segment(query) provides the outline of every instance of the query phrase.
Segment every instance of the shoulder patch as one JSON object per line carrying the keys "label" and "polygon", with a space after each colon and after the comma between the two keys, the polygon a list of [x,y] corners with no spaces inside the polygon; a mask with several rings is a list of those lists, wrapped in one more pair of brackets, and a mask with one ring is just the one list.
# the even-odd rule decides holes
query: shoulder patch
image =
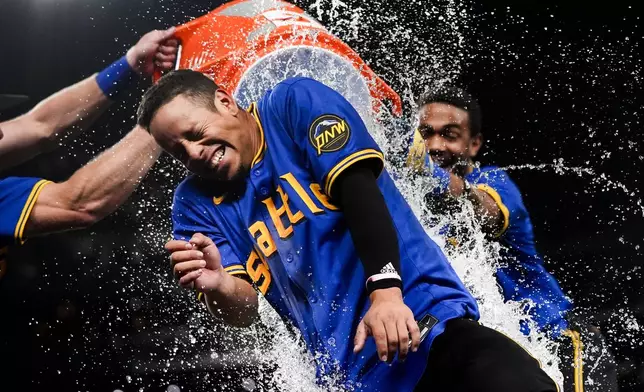
{"label": "shoulder patch", "polygon": [[350,136],[351,131],[348,123],[343,119],[337,116],[330,114],[325,114],[316,118],[311,125],[309,129],[309,141],[316,150],[318,156],[326,152],[332,152],[340,150],[347,142]]}

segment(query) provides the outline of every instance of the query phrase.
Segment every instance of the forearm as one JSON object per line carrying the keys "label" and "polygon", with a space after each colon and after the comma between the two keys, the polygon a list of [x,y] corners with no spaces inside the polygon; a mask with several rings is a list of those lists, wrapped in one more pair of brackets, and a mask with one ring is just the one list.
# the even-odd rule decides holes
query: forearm
{"label": "forearm", "polygon": [[492,234],[497,233],[502,225],[502,213],[496,203],[490,195],[481,190],[471,187],[467,193],[464,179],[450,172],[450,180],[447,193],[453,197],[459,197],[466,193],[466,197],[471,201],[474,208],[474,213],[481,222],[483,230],[488,234]]}
{"label": "forearm", "polygon": [[367,278],[372,277],[379,280],[368,282],[368,290],[373,290],[395,286],[401,287],[400,268],[400,258],[397,232],[384,198],[377,183],[374,173],[369,168],[351,167],[338,179],[336,197],[342,210],[357,253],[362,263]]}
{"label": "forearm", "polygon": [[239,327],[245,327],[249,326],[257,319],[258,313],[258,296],[251,284],[241,279],[222,271],[222,281],[217,291],[210,291],[205,294],[205,300],[210,313],[221,319],[228,324]]}
{"label": "forearm", "polygon": [[106,97],[96,82],[96,74],[62,90],[45,99],[24,115],[0,124],[5,136],[0,142],[0,169],[10,167],[21,163],[43,152],[53,148],[63,141],[83,131],[101,115],[109,106],[111,101]]}
{"label": "forearm", "polygon": [[146,131],[137,127],[124,137],[124,139],[76,172],[65,182],[47,185],[42,192],[27,223],[26,231],[27,236],[86,227],[98,221],[117,209],[134,191],[142,178],[149,170],[160,155],[161,149]]}

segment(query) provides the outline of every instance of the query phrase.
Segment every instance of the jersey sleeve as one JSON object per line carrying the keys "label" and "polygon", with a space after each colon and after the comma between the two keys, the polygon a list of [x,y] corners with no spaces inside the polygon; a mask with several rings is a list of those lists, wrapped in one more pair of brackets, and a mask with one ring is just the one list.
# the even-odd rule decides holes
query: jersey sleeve
{"label": "jersey sleeve", "polygon": [[39,195],[43,188],[49,181],[37,178],[15,177],[9,177],[4,179],[0,180],[0,247],[15,244],[20,244],[24,242],[23,233],[28,220]]}
{"label": "jersey sleeve", "polygon": [[173,239],[188,241],[195,233],[200,233],[211,238],[217,247],[221,255],[221,260],[223,268],[231,275],[247,275],[245,268],[233,250],[229,242],[222,234],[218,228],[216,223],[212,217],[208,212],[208,208],[201,201],[202,196],[197,194],[195,190],[184,183],[177,188],[172,209]]}
{"label": "jersey sleeve", "polygon": [[384,158],[380,149],[369,133],[360,116],[350,103],[338,92],[313,79],[301,78],[289,85],[282,109],[287,120],[287,131],[308,160],[310,169],[318,182],[322,184],[325,194],[332,196],[334,183],[340,174],[349,167],[359,162],[369,167],[378,178],[384,166]]}
{"label": "jersey sleeve", "polygon": [[498,169],[494,169],[483,172],[474,182],[476,188],[485,192],[493,198],[500,210],[503,216],[503,225],[501,230],[494,236],[498,238],[504,235],[508,229],[514,226],[527,212],[518,188],[505,171]]}

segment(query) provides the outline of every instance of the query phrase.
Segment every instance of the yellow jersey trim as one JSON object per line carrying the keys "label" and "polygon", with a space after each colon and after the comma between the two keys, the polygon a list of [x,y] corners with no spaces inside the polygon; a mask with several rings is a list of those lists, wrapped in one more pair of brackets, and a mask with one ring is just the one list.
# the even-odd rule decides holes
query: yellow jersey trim
{"label": "yellow jersey trim", "polygon": [[342,172],[355,163],[362,160],[373,158],[377,158],[382,162],[384,168],[384,157],[382,153],[372,149],[366,149],[355,152],[342,160],[331,169],[326,177],[324,188],[325,194],[330,197],[332,188],[335,181]]}
{"label": "yellow jersey trim", "polygon": [[266,149],[266,145],[263,127],[261,122],[256,103],[252,103],[248,109],[248,111],[254,118],[259,128],[260,132],[260,149],[256,153],[254,158],[251,164],[251,167],[255,165],[260,162],[264,155]]}
{"label": "yellow jersey trim", "polygon": [[572,342],[573,348],[574,385],[574,392],[584,392],[583,366],[583,343],[580,335],[578,331],[570,330],[566,330],[561,333],[570,338]]}
{"label": "yellow jersey trim", "polygon": [[425,143],[419,131],[415,130],[412,144],[410,148],[406,163],[407,166],[411,168],[415,171],[421,172],[424,168],[425,158],[426,152]]}
{"label": "yellow jersey trim", "polygon": [[476,188],[485,192],[491,196],[496,203],[500,210],[503,215],[504,220],[502,228],[494,236],[495,238],[499,238],[505,233],[509,226],[510,216],[509,210],[504,204],[500,196],[497,191],[488,185],[484,184],[477,184]]}
{"label": "yellow jersey trim", "polygon": [[14,238],[19,245],[24,243],[23,235],[26,224],[35,205],[38,197],[40,193],[45,185],[51,182],[47,180],[40,180],[34,185],[30,194],[24,206],[19,219],[16,225],[14,233]]}
{"label": "yellow jersey trim", "polygon": [[244,266],[240,265],[234,265],[226,267],[224,269],[228,274],[233,275],[247,274],[246,270],[245,270]]}

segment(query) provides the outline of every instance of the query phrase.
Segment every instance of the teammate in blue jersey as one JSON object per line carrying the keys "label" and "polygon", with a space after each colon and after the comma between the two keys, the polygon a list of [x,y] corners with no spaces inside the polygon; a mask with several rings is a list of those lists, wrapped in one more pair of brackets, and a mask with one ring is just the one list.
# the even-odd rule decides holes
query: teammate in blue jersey
{"label": "teammate in blue jersey", "polygon": [[[450,87],[443,87],[424,96],[419,102],[418,125],[410,151],[408,163],[435,178],[435,187],[428,192],[428,204],[431,208],[445,211],[445,207],[463,198],[471,201],[484,231],[502,244],[503,266],[497,270],[496,277],[506,300],[526,302],[527,312],[540,330],[561,341],[565,349],[559,350],[562,360],[562,370],[566,379],[566,390],[617,391],[614,360],[597,329],[580,321],[571,311],[573,305],[564,293],[553,275],[547,271],[542,258],[536,249],[531,221],[518,188],[505,171],[495,166],[478,167],[474,160],[483,143],[480,109],[477,102],[465,91]],[[586,347],[584,360],[578,351],[582,346]],[[526,323],[521,327],[525,334],[530,331]],[[593,367],[584,367],[583,362],[592,363]],[[576,357],[582,362],[575,365]]]}
{"label": "teammate in blue jersey", "polygon": [[236,326],[249,326],[257,316],[257,289],[287,322],[298,328],[310,351],[316,354],[320,383],[327,374],[342,375],[349,390],[380,391],[446,390],[455,391],[555,391],[557,387],[528,353],[502,334],[478,324],[478,307],[439,249],[426,234],[383,166],[383,156],[355,109],[337,92],[310,78],[292,78],[281,82],[245,111],[238,107],[232,97],[199,72],[184,70],[169,73],[147,91],[138,110],[138,123],[149,130],[160,145],[193,172],[177,189],[172,212],[174,239],[166,245],[180,286],[193,287],[202,294],[211,313]]}
{"label": "teammate in blue jersey", "polygon": [[[68,180],[57,183],[35,178],[11,177],[0,179],[0,279],[8,269],[6,258],[10,246],[22,244],[26,238],[61,231],[86,227],[98,221],[119,207],[135,189],[140,180],[155,162],[161,151],[155,142],[145,130],[135,127],[123,140],[76,172]],[[19,164],[47,150],[55,147],[63,140],[86,128],[114,101],[117,96],[137,79],[137,75],[150,76],[155,69],[168,70],[172,68],[177,50],[177,41],[172,38],[174,29],[154,31],[145,35],[121,58],[102,71],[62,90],[41,102],[26,114],[0,123],[0,171]],[[11,96],[0,96],[0,105],[8,107],[1,102]]]}

